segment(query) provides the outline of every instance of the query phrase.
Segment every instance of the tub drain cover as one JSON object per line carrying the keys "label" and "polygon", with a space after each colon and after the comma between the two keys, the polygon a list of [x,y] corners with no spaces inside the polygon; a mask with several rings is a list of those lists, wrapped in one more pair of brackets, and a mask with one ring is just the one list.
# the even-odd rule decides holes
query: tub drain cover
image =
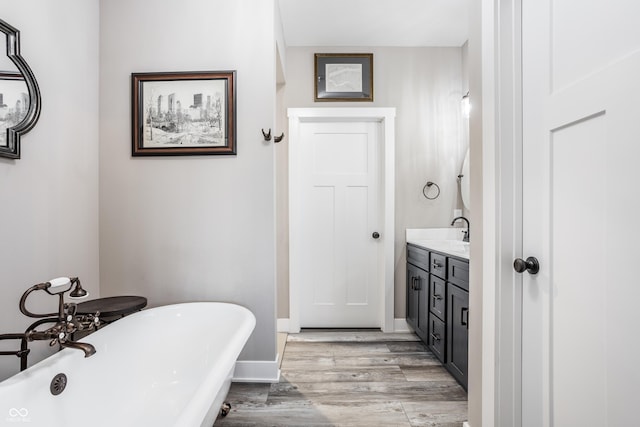
{"label": "tub drain cover", "polygon": [[58,395],[63,392],[67,384],[67,378],[65,374],[64,373],[60,373],[55,376],[52,380],[50,386],[50,390],[53,395]]}

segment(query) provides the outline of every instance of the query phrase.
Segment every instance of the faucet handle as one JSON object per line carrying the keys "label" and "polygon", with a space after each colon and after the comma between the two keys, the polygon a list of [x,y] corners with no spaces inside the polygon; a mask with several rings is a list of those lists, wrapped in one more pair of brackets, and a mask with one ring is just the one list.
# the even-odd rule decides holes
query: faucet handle
{"label": "faucet handle", "polygon": [[67,334],[63,331],[60,331],[57,336],[56,336],[50,341],[49,346],[53,347],[53,346],[57,344],[61,344],[66,341]]}
{"label": "faucet handle", "polygon": [[64,307],[64,311],[65,317],[67,321],[71,321],[73,317],[75,317],[77,310],[77,304],[75,303],[65,303]]}
{"label": "faucet handle", "polygon": [[79,324],[81,325],[81,330],[83,329],[92,330],[96,329],[97,330],[100,325],[100,311],[98,311],[94,314],[86,314],[81,316]]}

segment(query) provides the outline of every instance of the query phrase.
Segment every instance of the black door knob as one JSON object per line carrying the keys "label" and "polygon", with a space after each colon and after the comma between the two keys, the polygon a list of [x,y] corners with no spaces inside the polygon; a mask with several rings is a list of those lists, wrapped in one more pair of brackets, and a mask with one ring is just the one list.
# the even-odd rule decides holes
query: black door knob
{"label": "black door knob", "polygon": [[374,239],[378,239],[380,236],[381,235],[377,232],[373,232],[372,236]]}
{"label": "black door knob", "polygon": [[518,258],[515,259],[513,264],[515,272],[522,273],[527,270],[531,274],[537,274],[539,271],[539,264],[538,260],[534,257],[529,257],[525,260]]}

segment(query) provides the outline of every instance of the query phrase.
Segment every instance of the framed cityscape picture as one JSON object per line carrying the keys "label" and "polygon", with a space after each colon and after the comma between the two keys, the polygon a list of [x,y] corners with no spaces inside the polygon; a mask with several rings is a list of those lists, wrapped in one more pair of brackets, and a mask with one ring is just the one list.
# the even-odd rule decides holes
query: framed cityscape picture
{"label": "framed cityscape picture", "polygon": [[216,71],[213,72],[132,73],[132,156],[195,155],[237,155],[236,126],[236,71]]}

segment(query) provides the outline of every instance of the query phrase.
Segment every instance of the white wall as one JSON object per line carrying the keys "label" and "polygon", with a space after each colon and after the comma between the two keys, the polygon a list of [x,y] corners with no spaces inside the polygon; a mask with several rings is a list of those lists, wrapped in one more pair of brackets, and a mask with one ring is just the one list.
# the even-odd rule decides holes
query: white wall
{"label": "white wall", "polygon": [[[273,143],[263,143],[261,128],[273,128],[275,113],[275,77],[274,2],[261,0],[188,0],[164,3],[160,8],[155,0],[108,0],[100,3],[100,277],[103,295],[134,294],[147,296],[150,306],[186,301],[214,300],[236,302],[250,309],[257,316],[257,326],[240,359],[275,361],[275,253],[274,156]],[[133,72],[190,71],[237,70],[237,156],[162,157],[131,158],[130,76]],[[211,325],[211,333],[215,335],[216,325]]]}
{"label": "white wall", "polygon": [[[461,46],[462,52],[462,93],[464,95],[469,93],[469,81],[470,77],[469,62],[469,42],[467,41]],[[469,147],[469,116],[463,116],[462,119],[463,135],[465,146]],[[462,200],[461,188],[459,182],[459,197],[460,195],[459,205],[462,209],[463,216],[469,219],[471,214],[469,209],[464,204]]]}
{"label": "white wall", "polygon": [[[2,290],[0,301],[0,333],[22,332],[34,319],[28,319],[19,312],[18,305],[21,294],[32,285],[60,276],[79,276],[83,285],[93,296],[98,296],[98,56],[98,0],[29,0],[0,0],[0,18],[20,30],[22,54],[34,72],[42,94],[42,111],[39,121],[33,130],[22,138],[21,150],[22,158],[18,160],[0,159],[0,286]],[[35,295],[29,306],[32,311],[53,312],[57,310],[57,298],[45,295]],[[19,371],[19,360],[13,356],[0,356],[0,380]],[[40,359],[50,351],[46,342],[31,344],[30,364]],[[1,349],[17,349],[20,342],[0,342]]]}
{"label": "white wall", "polygon": [[[454,209],[462,206],[459,199],[457,179],[467,146],[462,129],[461,110],[461,98],[463,94],[462,48],[402,48],[380,47],[363,48],[291,47],[287,49],[286,72],[287,79],[284,91],[284,107],[396,107],[396,171],[395,318],[405,318],[406,280],[405,228],[449,227]],[[372,52],[374,56],[374,103],[314,103],[314,52]],[[278,231],[280,243],[278,253],[278,318],[289,318],[288,265],[288,242],[283,242],[286,222],[281,219]],[[279,219],[287,213],[281,211],[287,200],[286,175],[283,171],[287,164],[287,140],[276,147],[279,178],[277,186]],[[435,200],[426,200],[421,191],[428,180],[440,185],[441,195]]]}

